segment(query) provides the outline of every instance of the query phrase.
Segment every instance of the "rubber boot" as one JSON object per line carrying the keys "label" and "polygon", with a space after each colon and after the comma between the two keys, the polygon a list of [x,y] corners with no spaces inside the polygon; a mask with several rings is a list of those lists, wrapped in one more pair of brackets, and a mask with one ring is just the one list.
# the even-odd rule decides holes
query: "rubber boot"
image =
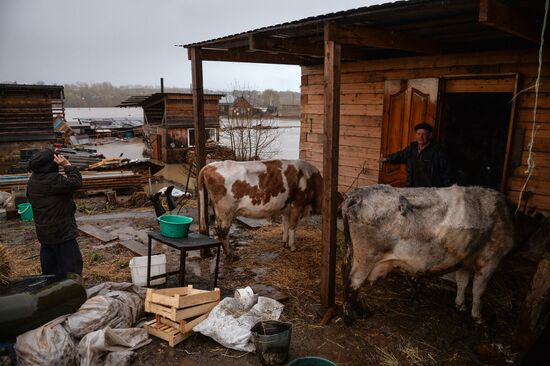
{"label": "rubber boot", "polygon": [[162,205],[160,201],[160,192],[158,192],[153,195],[149,197],[152,202],[155,209],[155,213],[157,217],[159,217],[166,213],[166,211]]}
{"label": "rubber boot", "polygon": [[173,199],[172,195],[172,191],[174,188],[174,186],[170,186],[166,188],[165,193],[164,192],[167,201],[169,212],[173,211],[177,206]]}

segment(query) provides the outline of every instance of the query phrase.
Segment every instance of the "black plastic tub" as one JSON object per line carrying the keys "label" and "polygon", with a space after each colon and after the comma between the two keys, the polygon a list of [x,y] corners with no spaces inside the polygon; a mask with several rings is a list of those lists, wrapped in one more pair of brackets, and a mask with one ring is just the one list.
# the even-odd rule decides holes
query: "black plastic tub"
{"label": "black plastic tub", "polygon": [[46,276],[37,276],[25,277],[11,281],[8,286],[0,287],[0,341],[6,342],[11,341],[18,335],[42,325],[62,315],[75,312],[87,299],[85,288],[74,278],[48,275]]}

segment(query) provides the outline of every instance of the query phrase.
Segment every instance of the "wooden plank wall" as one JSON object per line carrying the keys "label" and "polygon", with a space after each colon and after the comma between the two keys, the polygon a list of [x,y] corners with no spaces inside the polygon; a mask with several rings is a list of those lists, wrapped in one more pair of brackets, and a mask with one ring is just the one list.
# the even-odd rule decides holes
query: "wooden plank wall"
{"label": "wooden plank wall", "polygon": [[51,140],[55,138],[53,125],[52,106],[52,101],[50,97],[46,95],[34,94],[9,94],[4,96],[0,96],[0,141],[46,140]]}
{"label": "wooden plank wall", "polygon": [[[167,127],[180,127],[193,128],[193,112],[192,95],[167,95],[166,108]],[[204,100],[205,118],[205,124],[209,127],[219,127],[219,96],[205,96]]]}
{"label": "wooden plank wall", "polygon": [[[384,87],[384,80],[391,80],[470,75],[505,73],[518,73],[520,77],[519,91],[534,85],[537,73],[538,61],[537,49],[528,50],[428,56],[346,63],[342,65],[339,191],[346,192],[353,186],[363,186],[377,183],[378,179]],[[302,67],[300,158],[309,161],[322,170],[323,98],[323,65],[311,67]],[[537,123],[539,128],[533,149],[536,167],[527,189],[534,193],[528,204],[540,210],[550,210],[550,63],[544,61],[538,102]],[[530,89],[520,94],[517,100],[517,109],[515,125],[526,129],[521,156],[522,165],[510,172],[506,194],[515,203],[524,179],[535,96],[534,90]],[[549,60],[550,52],[546,52],[542,60]]]}
{"label": "wooden plank wall", "polygon": [[143,107],[145,116],[146,116],[147,122],[150,125],[161,125],[164,113],[164,103],[157,103],[155,104],[147,107]]}

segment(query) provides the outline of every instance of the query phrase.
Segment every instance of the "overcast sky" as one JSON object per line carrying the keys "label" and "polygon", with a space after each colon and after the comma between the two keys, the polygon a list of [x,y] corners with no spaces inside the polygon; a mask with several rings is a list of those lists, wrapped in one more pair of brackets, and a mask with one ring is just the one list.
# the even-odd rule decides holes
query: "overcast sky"
{"label": "overcast sky", "polygon": [[[189,87],[191,82],[191,70],[185,49],[173,45],[202,41],[311,16],[386,2],[373,0],[233,0],[227,1],[213,0],[0,0],[0,82],[34,83],[40,81],[50,84],[109,81],[115,85],[159,85],[159,77],[164,77],[166,86]],[[204,84],[207,89],[227,90],[237,83],[254,89],[299,90],[300,71],[298,66],[263,65],[243,63],[205,62],[203,66]]]}

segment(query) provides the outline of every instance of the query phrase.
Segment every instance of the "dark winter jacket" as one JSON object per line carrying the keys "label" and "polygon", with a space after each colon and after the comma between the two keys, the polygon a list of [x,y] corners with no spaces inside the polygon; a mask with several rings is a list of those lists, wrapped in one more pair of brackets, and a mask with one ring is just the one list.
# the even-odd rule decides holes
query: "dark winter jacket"
{"label": "dark winter jacket", "polygon": [[32,205],[37,237],[41,244],[55,244],[65,242],[77,236],[77,227],[75,217],[76,206],[72,198],[73,192],[82,186],[82,178],[78,168],[71,166],[65,167],[65,175],[59,174],[57,165],[53,160],[53,152],[40,152],[29,161],[29,167],[33,173],[29,179],[27,187],[27,196]]}
{"label": "dark winter jacket", "polygon": [[413,142],[406,148],[396,153],[390,155],[386,158],[386,162],[393,164],[407,164],[407,187],[444,187],[452,185],[451,169],[446,154],[440,146],[431,140],[426,147],[419,153],[417,142]]}

